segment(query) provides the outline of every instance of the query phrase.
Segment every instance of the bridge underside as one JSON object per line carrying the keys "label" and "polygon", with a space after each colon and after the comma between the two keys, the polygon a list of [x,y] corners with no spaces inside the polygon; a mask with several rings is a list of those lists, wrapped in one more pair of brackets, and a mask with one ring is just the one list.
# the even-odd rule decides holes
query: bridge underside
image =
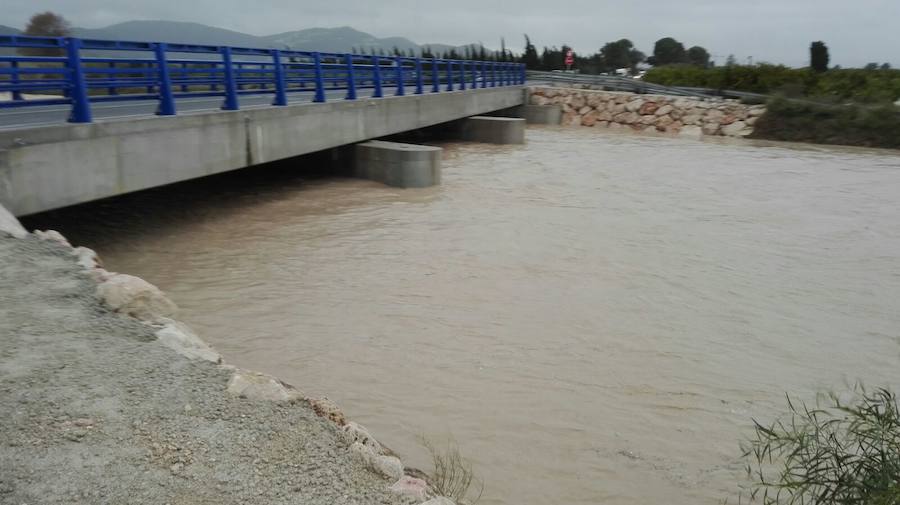
{"label": "bridge underside", "polygon": [[0,131],[0,202],[16,215],[25,215],[241,168],[413,130],[524,104],[523,87],[514,86],[432,94],[263,108],[234,111]]}

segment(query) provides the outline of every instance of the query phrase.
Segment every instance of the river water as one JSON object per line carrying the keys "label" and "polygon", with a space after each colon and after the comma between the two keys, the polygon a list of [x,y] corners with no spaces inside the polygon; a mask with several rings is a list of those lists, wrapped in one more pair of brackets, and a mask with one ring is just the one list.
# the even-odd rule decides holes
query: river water
{"label": "river water", "polygon": [[76,242],[97,249],[109,269],[138,275],[163,288],[182,307],[182,317],[234,364],[274,374],[310,394],[327,395],[414,466],[428,467],[418,436],[440,441],[453,437],[485,483],[482,504],[713,504],[735,496],[743,477],[738,441],[750,433],[751,418],[769,420],[784,409],[785,391],[804,398],[857,381],[900,388],[900,156],[885,152],[823,147],[706,142],[599,133],[592,129],[530,128],[525,147],[445,143],[444,185],[433,189],[399,190],[360,180],[309,177],[281,169],[145,193],[51,216],[55,225]]}

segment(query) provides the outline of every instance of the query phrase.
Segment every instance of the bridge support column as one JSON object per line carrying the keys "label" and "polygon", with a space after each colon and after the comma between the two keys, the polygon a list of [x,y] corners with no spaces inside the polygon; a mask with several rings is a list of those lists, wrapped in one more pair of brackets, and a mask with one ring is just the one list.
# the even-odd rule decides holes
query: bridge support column
{"label": "bridge support column", "polygon": [[437,147],[380,141],[370,141],[354,145],[353,176],[373,180],[391,186],[406,188],[425,187],[440,184],[441,176],[441,148]]}
{"label": "bridge support column", "polygon": [[460,133],[463,140],[497,144],[523,144],[525,140],[525,120],[521,118],[485,116],[475,116],[462,120],[460,127]]}
{"label": "bridge support column", "polygon": [[562,120],[562,110],[560,105],[522,105],[520,113],[528,124],[536,124],[559,125]]}

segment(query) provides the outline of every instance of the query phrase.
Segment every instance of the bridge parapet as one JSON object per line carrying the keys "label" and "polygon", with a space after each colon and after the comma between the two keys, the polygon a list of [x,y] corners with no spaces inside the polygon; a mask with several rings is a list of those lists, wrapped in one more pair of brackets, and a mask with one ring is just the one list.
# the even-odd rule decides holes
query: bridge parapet
{"label": "bridge parapet", "polygon": [[[339,100],[357,100],[363,90],[372,97],[416,95],[523,85],[526,77],[524,65],[506,62],[449,60],[444,59],[299,51],[268,48],[247,48],[166,43],[21,36],[0,36],[0,48],[11,48],[23,54],[0,56],[0,92],[9,92],[13,100],[0,102],[0,108],[70,105],[69,122],[88,123],[93,121],[92,105],[111,101],[157,101],[156,115],[177,115],[179,99],[221,97],[223,110],[240,110],[242,97],[265,95],[272,96],[271,106],[282,107],[298,95],[317,103],[329,101],[339,91]],[[24,100],[24,94],[39,95],[29,100]]]}

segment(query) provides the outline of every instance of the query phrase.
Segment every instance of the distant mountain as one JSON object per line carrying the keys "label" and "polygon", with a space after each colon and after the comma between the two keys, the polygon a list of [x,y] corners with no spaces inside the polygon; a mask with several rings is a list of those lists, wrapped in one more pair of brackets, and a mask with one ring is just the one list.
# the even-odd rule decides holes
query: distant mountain
{"label": "distant mountain", "polygon": [[395,47],[405,52],[411,49],[418,51],[419,45],[405,38],[399,37],[379,38],[367,33],[359,31],[350,27],[340,27],[338,28],[314,28],[277,34],[264,37],[270,44],[278,47],[309,51],[338,52],[348,52],[352,50],[370,49],[390,51]]}
{"label": "distant mountain", "polygon": [[[264,48],[288,48],[301,51],[344,52],[356,51],[392,53],[395,47],[406,53],[412,50],[418,53],[424,46],[438,53],[449,52],[452,48],[463,54],[466,46],[454,46],[443,44],[428,44],[420,45],[404,37],[392,37],[380,38],[347,26],[334,28],[312,28],[264,36],[258,36],[191,22],[152,21],[129,21],[101,28],[73,28],[73,36],[84,38],[139,41],[153,41],[205,45]],[[20,30],[0,24],[0,35],[19,34]]]}
{"label": "distant mountain", "polygon": [[223,45],[241,47],[270,47],[269,43],[263,38],[243,33],[196,23],[165,21],[129,21],[102,28],[95,29],[73,28],[73,35],[78,37],[85,38],[139,41],[149,41],[206,45]]}

